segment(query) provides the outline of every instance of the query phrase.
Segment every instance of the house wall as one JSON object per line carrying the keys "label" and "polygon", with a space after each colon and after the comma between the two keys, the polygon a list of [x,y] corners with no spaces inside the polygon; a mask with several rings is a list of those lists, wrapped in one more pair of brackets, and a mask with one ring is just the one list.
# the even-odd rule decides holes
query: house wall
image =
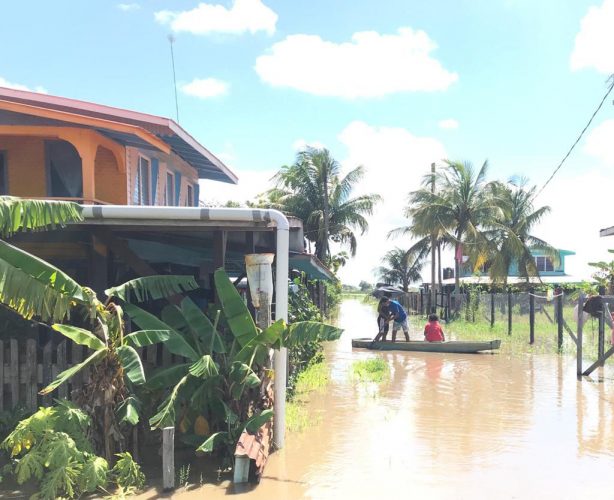
{"label": "house wall", "polygon": [[4,151],[7,170],[8,191],[10,195],[26,197],[44,197],[47,193],[47,183],[45,165],[45,156],[44,139],[35,137],[0,136],[0,151]]}
{"label": "house wall", "polygon": [[97,149],[95,160],[95,182],[96,198],[111,204],[127,204],[127,191],[121,188],[126,185],[126,173],[119,170],[115,156],[109,149],[99,146]]}
{"label": "house wall", "polygon": [[[186,162],[174,153],[167,155],[162,153],[130,147],[128,147],[126,155],[127,173],[128,171],[127,182],[128,204],[135,204],[134,198],[136,186],[139,157],[143,156],[150,161],[150,166],[153,167],[153,161],[158,160],[158,178],[155,191],[155,198],[152,198],[152,203],[156,205],[164,205],[164,199],[166,188],[167,173],[171,173],[176,181],[176,173],[180,173],[180,189],[178,206],[186,206],[188,190],[188,185],[191,185],[195,191],[198,184],[198,176],[197,171]],[[152,174],[150,171],[150,178]]]}

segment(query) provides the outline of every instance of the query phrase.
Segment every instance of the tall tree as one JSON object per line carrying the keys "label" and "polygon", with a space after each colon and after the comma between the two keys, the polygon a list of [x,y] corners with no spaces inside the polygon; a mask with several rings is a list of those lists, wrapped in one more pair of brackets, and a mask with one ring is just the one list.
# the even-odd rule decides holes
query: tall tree
{"label": "tall tree", "polygon": [[532,230],[550,211],[550,206],[535,208],[533,203],[536,192],[536,186],[528,187],[528,179],[511,179],[507,184],[500,183],[493,185],[493,193],[500,205],[501,211],[496,218],[488,235],[489,249],[484,258],[489,264],[489,275],[492,281],[506,285],[512,263],[517,263],[519,276],[523,277],[527,282],[531,276],[540,276],[532,253],[536,250],[541,251],[556,264],[560,258],[558,250],[545,241],[533,235]]}
{"label": "tall tree", "polygon": [[394,285],[399,284],[404,292],[408,292],[410,283],[421,280],[421,270],[423,266],[423,262],[420,257],[416,252],[396,248],[386,253],[382,260],[383,266],[379,267],[377,271],[380,279],[387,283]]}
{"label": "tall tree", "polygon": [[331,255],[330,242],[336,242],[349,247],[351,255],[355,255],[357,246],[356,229],[363,235],[368,229],[368,222],[366,216],[372,215],[375,206],[381,199],[380,195],[372,194],[351,197],[352,191],[364,175],[364,167],[358,166],[342,177],[340,164],[333,158],[328,150],[309,147],[298,153],[296,161],[291,165],[283,167],[274,177],[275,187],[266,193],[268,198],[265,204],[276,207],[303,220],[305,229],[305,237],[315,243],[316,255],[319,259],[326,262]]}
{"label": "tall tree", "polygon": [[446,166],[435,174],[436,188],[434,194],[431,189],[432,174],[425,176],[422,188],[411,193],[406,213],[418,232],[429,235],[434,229],[446,235],[454,242],[455,256],[455,294],[460,294],[460,258],[464,252],[464,247],[468,248],[468,253],[476,252],[487,244],[483,231],[501,212],[493,193],[493,184],[486,181],[488,162],[484,162],[477,172],[469,162],[446,161]]}

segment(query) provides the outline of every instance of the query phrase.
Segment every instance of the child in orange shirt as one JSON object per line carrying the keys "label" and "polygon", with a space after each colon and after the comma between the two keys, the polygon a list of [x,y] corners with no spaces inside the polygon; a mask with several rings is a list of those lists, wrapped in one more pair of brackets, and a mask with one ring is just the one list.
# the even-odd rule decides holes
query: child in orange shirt
{"label": "child in orange shirt", "polygon": [[424,329],[425,340],[429,342],[441,342],[445,341],[445,336],[442,328],[438,321],[439,317],[435,314],[429,315],[429,320]]}

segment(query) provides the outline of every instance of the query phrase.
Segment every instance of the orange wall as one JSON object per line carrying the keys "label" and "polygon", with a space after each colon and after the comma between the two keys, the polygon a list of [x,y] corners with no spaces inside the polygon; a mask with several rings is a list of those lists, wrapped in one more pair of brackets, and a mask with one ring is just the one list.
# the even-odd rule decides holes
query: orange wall
{"label": "orange wall", "polygon": [[126,181],[126,174],[119,171],[115,157],[109,149],[99,146],[96,153],[95,162],[95,181],[96,199],[114,204],[127,204]]}
{"label": "orange wall", "polygon": [[47,192],[46,182],[44,140],[36,137],[24,137],[0,136],[0,150],[6,153],[5,157],[8,168],[8,191],[12,195],[25,197],[29,196],[40,197],[46,196]]}

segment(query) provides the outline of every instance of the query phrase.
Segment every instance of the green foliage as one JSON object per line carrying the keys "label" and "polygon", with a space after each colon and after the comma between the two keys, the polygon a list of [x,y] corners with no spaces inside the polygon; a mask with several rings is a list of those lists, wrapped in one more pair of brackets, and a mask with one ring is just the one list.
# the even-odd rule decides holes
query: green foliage
{"label": "green foliage", "polygon": [[60,201],[23,199],[7,196],[0,196],[0,238],[8,238],[18,232],[30,232],[63,227],[70,222],[77,222],[83,220],[81,213],[81,207],[76,203]]}
{"label": "green foliage", "polygon": [[361,382],[371,382],[380,383],[386,381],[390,378],[390,369],[388,364],[383,358],[371,358],[371,359],[355,361],[352,365],[351,370],[352,377]]}
{"label": "green foliage", "polygon": [[[607,294],[614,294],[614,260],[609,262],[601,261],[588,264],[598,270],[591,276],[597,281],[598,286],[601,286],[605,288]],[[614,250],[608,250],[609,253],[614,253]]]}
{"label": "green foliage", "polygon": [[198,285],[192,276],[186,276],[163,275],[159,276],[150,276],[138,278],[127,282],[119,286],[110,288],[104,292],[108,297],[116,297],[126,302],[131,302],[131,299],[138,302],[144,302],[150,300],[155,300],[172,296],[178,294],[197,289]]}
{"label": "green foliage", "polygon": [[93,448],[86,435],[91,424],[91,418],[84,412],[68,401],[56,401],[56,406],[41,408],[31,416],[19,422],[15,428],[2,443],[1,447],[9,452],[14,460],[13,472],[18,483],[35,482],[39,484],[41,490],[34,497],[44,499],[55,499],[60,497],[75,498],[87,493],[105,490],[111,480],[121,486],[129,486],[142,487],[144,480],[139,467],[128,454],[121,454],[120,459],[110,472],[107,460],[93,454]]}
{"label": "green foliage", "polygon": [[395,285],[399,284],[404,291],[408,292],[410,283],[421,280],[421,270],[424,264],[422,257],[419,252],[397,248],[388,251],[382,259],[383,266],[380,266],[377,271],[381,280],[388,284]]}
{"label": "green foliage", "polygon": [[130,453],[126,452],[115,454],[118,458],[111,472],[117,485],[122,488],[134,488],[138,490],[144,486],[145,482],[145,476],[141,470],[139,464],[134,461]]}

